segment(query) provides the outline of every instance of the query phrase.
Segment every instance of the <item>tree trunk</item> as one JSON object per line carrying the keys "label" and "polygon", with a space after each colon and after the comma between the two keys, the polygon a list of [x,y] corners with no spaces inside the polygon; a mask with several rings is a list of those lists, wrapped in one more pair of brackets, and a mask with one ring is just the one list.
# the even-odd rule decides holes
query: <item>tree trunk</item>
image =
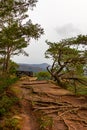
{"label": "tree trunk", "polygon": [[9,64],[10,56],[9,52],[8,52],[6,60],[6,66],[5,70],[6,68],[6,73],[9,73]]}
{"label": "tree trunk", "polygon": [[9,73],[9,67],[10,55],[9,49],[8,47],[6,55],[4,56],[3,67],[3,73],[5,74]]}

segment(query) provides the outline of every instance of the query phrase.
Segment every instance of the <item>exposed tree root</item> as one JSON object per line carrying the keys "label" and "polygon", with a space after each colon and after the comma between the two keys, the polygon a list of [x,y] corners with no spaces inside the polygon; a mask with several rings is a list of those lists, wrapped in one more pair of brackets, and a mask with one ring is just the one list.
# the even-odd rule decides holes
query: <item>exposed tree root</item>
{"label": "exposed tree root", "polygon": [[[55,105],[64,106],[65,104],[66,103],[61,102],[63,103],[58,102],[48,101],[44,101],[44,98],[43,100],[33,99],[35,100],[31,99],[33,100],[29,99],[25,99],[29,101],[34,101],[38,104],[40,105],[41,104],[46,104],[47,106],[50,105]],[[66,104],[66,105],[67,105],[68,104]]]}
{"label": "exposed tree root", "polygon": [[[81,117],[79,113],[85,110],[87,113],[87,104],[84,104],[83,101],[84,100],[85,102],[86,98],[82,100],[81,101],[83,102],[79,103],[80,99],[76,98],[75,98],[72,96],[68,96],[68,97],[64,95],[60,96],[62,95],[57,95],[54,90],[52,94],[48,93],[50,92],[45,90],[47,89],[42,89],[42,85],[41,87],[37,85],[35,86],[36,83],[31,83],[33,84],[29,83],[22,83],[21,86],[22,88],[27,89],[25,90],[29,92],[29,93],[28,97],[24,98],[26,100],[29,102],[30,102],[32,108],[31,109],[36,113],[34,114],[39,113],[42,115],[40,116],[47,116],[52,117],[55,121],[59,123],[59,124],[56,125],[61,125],[61,120],[62,122],[63,127],[65,127],[66,128],[62,129],[62,125],[60,130],[66,130],[67,127],[67,130],[77,130],[76,122],[78,126],[79,124],[80,126],[81,127],[77,126],[82,130],[84,130],[82,129],[87,127],[87,122],[86,120],[87,118]],[[45,83],[39,83],[40,84],[41,84],[46,87]],[[52,87],[50,86],[48,87],[53,89]],[[71,100],[67,100],[70,98],[71,98]],[[76,101],[75,103],[74,105],[74,101]],[[38,85],[38,81],[37,83]],[[83,129],[85,130],[87,129]]]}
{"label": "exposed tree root", "polygon": [[63,117],[62,118],[63,122],[64,122],[68,129],[69,130],[73,129],[74,130],[78,130],[74,127],[76,126],[73,126],[70,122],[69,124],[68,120]]}
{"label": "exposed tree root", "polygon": [[64,115],[75,110],[76,111],[80,110],[79,109],[78,107],[74,108],[73,108],[65,111],[59,115],[58,115],[57,119],[59,117],[65,116]]}
{"label": "exposed tree root", "polygon": [[47,84],[46,80],[45,82],[32,82],[28,83],[30,82],[26,83],[22,83],[22,85],[27,86],[25,85],[30,85],[43,84]]}
{"label": "exposed tree root", "polygon": [[34,106],[34,109],[41,110],[46,110],[55,109],[53,110],[57,109],[61,109],[61,110],[65,108],[70,109],[68,108],[72,108],[72,106],[49,106],[45,107],[41,106],[43,107],[38,106]]}

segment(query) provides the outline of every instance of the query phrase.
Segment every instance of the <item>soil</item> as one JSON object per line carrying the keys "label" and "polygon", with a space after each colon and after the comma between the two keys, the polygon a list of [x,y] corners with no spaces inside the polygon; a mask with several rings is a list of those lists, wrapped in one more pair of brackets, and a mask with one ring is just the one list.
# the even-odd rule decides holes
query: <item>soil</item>
{"label": "soil", "polygon": [[30,81],[26,79],[25,79],[17,82],[14,86],[14,87],[18,92],[17,91],[17,95],[21,100],[21,110],[19,114],[19,115],[22,119],[21,128],[21,130],[87,130],[87,97],[85,96],[75,96],[73,93],[59,87],[50,82],[46,81]]}

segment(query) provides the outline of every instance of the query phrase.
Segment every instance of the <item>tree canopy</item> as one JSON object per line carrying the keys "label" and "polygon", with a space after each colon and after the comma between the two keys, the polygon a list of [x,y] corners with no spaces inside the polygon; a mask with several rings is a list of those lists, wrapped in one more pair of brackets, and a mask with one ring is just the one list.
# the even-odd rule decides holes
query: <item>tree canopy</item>
{"label": "tree canopy", "polygon": [[43,34],[43,30],[39,24],[33,24],[30,18],[29,17],[29,10],[36,6],[36,4],[37,0],[4,0],[0,0],[0,55],[2,59],[3,57],[3,71],[9,71],[9,63],[11,56],[15,55],[19,55],[20,53],[25,55],[28,56],[28,55],[24,50],[24,48],[28,46],[31,38],[37,39]]}
{"label": "tree canopy", "polygon": [[63,88],[66,85],[65,82],[68,82],[73,84],[76,80],[77,81],[84,84],[86,83],[87,85],[86,81],[82,80],[81,76],[85,75],[84,74],[84,68],[87,64],[87,36],[81,35],[78,36],[73,38],[65,39],[61,41],[56,43],[52,43],[47,41],[46,42],[49,47],[45,54],[46,58],[51,58],[53,62],[51,67],[52,68],[48,67],[47,68],[51,75],[55,80],[56,82],[57,80],[58,85],[62,86]]}

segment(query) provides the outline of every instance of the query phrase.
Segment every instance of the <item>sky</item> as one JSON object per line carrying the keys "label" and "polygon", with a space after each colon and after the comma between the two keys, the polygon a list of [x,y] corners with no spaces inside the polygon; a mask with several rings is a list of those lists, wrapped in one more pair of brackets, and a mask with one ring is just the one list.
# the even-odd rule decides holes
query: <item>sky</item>
{"label": "sky", "polygon": [[22,55],[13,57],[13,60],[18,63],[36,64],[45,63],[52,64],[52,63],[51,59],[46,59],[44,54],[48,47],[45,41],[47,40],[51,42],[57,42],[63,39],[72,37],[76,36],[80,34],[82,34],[86,35],[87,33],[87,0],[38,0],[38,1],[35,8],[34,7],[33,11],[29,11],[29,17],[35,25],[37,23],[41,25],[42,28],[44,28],[44,35],[43,35],[37,40],[31,39],[30,44],[25,50],[29,53],[29,57],[22,56]]}

